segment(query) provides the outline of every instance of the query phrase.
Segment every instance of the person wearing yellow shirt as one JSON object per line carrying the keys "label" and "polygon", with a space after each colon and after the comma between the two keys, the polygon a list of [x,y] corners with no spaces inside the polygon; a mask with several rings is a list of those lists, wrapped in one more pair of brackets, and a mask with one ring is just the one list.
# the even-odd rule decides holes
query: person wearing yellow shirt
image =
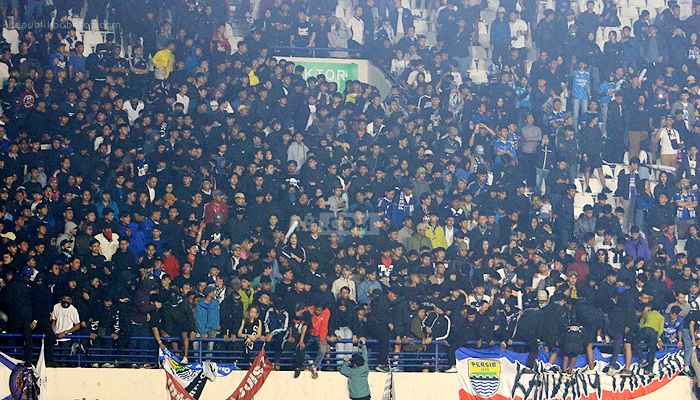
{"label": "person wearing yellow shirt", "polygon": [[[641,303],[636,306],[636,315],[640,317],[639,330],[635,337],[633,344],[633,353],[640,360],[644,360],[641,364],[644,370],[644,374],[650,376],[654,376],[653,369],[657,349],[663,349],[662,337],[664,326],[664,316],[660,313],[652,309],[650,304],[643,304]],[[641,348],[642,342],[646,344],[648,353],[645,360]]]}
{"label": "person wearing yellow shirt", "polygon": [[448,248],[444,228],[438,224],[438,217],[436,213],[432,211],[429,217],[429,222],[426,228],[426,236],[431,242],[433,249],[437,248],[441,248],[445,249]]}
{"label": "person wearing yellow shirt", "polygon": [[168,78],[174,67],[175,61],[174,50],[175,52],[175,44],[171,41],[167,46],[167,47],[160,50],[155,53],[152,59],[152,63],[154,70],[155,79],[160,80],[165,80]]}

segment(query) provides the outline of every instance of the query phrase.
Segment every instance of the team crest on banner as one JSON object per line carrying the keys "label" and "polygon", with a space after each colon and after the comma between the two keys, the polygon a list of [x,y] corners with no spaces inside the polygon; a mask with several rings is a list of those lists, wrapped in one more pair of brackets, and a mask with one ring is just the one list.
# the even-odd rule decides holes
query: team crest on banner
{"label": "team crest on banner", "polygon": [[[651,394],[675,379],[681,373],[683,366],[683,350],[664,350],[657,352],[651,375],[646,373],[634,358],[630,368],[631,375],[607,374],[606,367],[609,361],[609,355],[602,354],[598,348],[594,349],[594,368],[589,370],[585,357],[578,357],[573,372],[569,374],[563,374],[559,371],[545,370],[545,364],[550,355],[541,350],[533,369],[525,372],[528,353],[518,353],[498,347],[484,349],[459,348],[456,352],[460,400],[628,400]],[[681,396],[677,398],[687,399],[692,397]]]}
{"label": "team crest on banner", "polygon": [[501,368],[500,361],[496,360],[482,359],[470,359],[468,362],[468,371],[469,381],[475,393],[482,397],[490,397],[496,393],[500,385],[500,378]]}

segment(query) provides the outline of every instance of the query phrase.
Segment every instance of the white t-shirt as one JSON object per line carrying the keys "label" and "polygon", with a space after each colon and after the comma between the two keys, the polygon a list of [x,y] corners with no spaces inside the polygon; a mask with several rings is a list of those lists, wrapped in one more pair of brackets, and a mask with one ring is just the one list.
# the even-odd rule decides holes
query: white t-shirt
{"label": "white t-shirt", "polygon": [[[72,304],[67,308],[62,307],[61,303],[55,304],[51,313],[51,320],[56,322],[54,330],[55,334],[57,335],[72,328],[76,324],[80,323],[80,320],[78,311]],[[70,340],[67,338],[56,340],[60,341]]]}
{"label": "white t-shirt", "polygon": [[186,95],[183,95],[177,92],[176,97],[176,103],[178,102],[182,104],[183,104],[185,114],[187,114],[189,109],[190,98]]}
{"label": "white t-shirt", "polygon": [[134,108],[130,101],[126,101],[123,106],[123,110],[127,112],[128,119],[131,126],[139,116],[140,111],[144,109],[145,105],[139,100]]}
{"label": "white t-shirt", "polygon": [[351,39],[363,46],[364,42],[364,21],[353,16],[348,20],[348,26],[351,32]]}
{"label": "white t-shirt", "polygon": [[674,149],[672,143],[672,139],[676,140],[679,145],[681,143],[680,134],[674,129],[669,129],[662,127],[660,130],[660,154],[665,155],[673,155],[677,154],[677,149]]}
{"label": "white t-shirt", "polygon": [[508,23],[510,26],[511,36],[516,38],[511,40],[511,47],[519,49],[526,47],[526,35],[528,28],[527,23],[521,19],[516,19],[516,21]]}

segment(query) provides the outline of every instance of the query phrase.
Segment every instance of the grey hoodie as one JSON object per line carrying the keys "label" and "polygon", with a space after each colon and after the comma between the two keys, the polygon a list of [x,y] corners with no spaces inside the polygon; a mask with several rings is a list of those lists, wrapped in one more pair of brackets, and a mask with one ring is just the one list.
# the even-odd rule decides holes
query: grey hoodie
{"label": "grey hoodie", "polygon": [[69,249],[72,254],[74,248],[75,242],[75,237],[70,233],[73,229],[77,228],[77,224],[71,221],[67,221],[64,228],[64,233],[58,236],[56,240],[56,246],[60,252],[63,250],[60,245],[62,241],[67,240],[71,243]]}

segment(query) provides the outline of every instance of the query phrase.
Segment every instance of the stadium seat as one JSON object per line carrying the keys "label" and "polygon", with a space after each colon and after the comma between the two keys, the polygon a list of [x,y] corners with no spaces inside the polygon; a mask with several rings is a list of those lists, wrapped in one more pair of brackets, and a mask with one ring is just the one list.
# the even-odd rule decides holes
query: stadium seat
{"label": "stadium seat", "polygon": [[647,7],[652,8],[658,9],[662,9],[666,7],[666,1],[664,0],[648,0],[647,5]]}
{"label": "stadium seat", "polygon": [[612,191],[613,193],[617,190],[618,184],[618,180],[615,176],[615,178],[605,179],[605,187]]}
{"label": "stadium seat", "polygon": [[646,0],[628,0],[628,5],[632,7],[636,7],[638,9],[643,9],[647,7]]}
{"label": "stadium seat", "polygon": [[640,163],[643,164],[649,163],[649,161],[647,153],[645,150],[640,150],[639,159],[640,159]]}
{"label": "stadium seat", "polygon": [[692,4],[688,3],[680,3],[680,19],[683,20],[687,19],[688,17],[692,15]]}
{"label": "stadium seat", "polygon": [[591,176],[589,180],[589,186],[592,194],[597,194],[603,191],[603,187],[601,183],[598,179],[597,177]]}
{"label": "stadium seat", "polygon": [[606,40],[601,36],[603,35],[598,35],[596,39],[596,44],[601,50],[601,52],[603,48]]}
{"label": "stadium seat", "polygon": [[96,45],[104,42],[103,37],[101,32],[95,31],[87,31],[83,32],[83,41],[85,45],[86,49],[87,47],[91,47],[93,48],[93,50]]}
{"label": "stadium seat", "polygon": [[473,71],[469,71],[469,76],[471,80],[475,83],[484,83],[488,82],[488,74],[486,70],[471,70]]}
{"label": "stadium seat", "polygon": [[496,12],[494,11],[488,10],[484,10],[482,11],[481,12],[481,19],[488,24],[491,24],[496,18]]}
{"label": "stadium seat", "polygon": [[577,207],[582,208],[586,205],[593,205],[595,201],[593,196],[591,194],[585,193],[576,193],[575,197],[574,198],[574,207]]}
{"label": "stadium seat", "polygon": [[75,17],[70,19],[72,24],[76,29],[77,32],[80,33],[84,31],[84,19],[80,17]]}
{"label": "stadium seat", "polygon": [[426,34],[428,31],[428,25],[427,21],[418,19],[420,20],[414,20],[414,25],[416,33],[417,34]]}
{"label": "stadium seat", "polygon": [[614,169],[613,173],[615,177],[618,177],[620,172],[626,168],[627,167],[623,164],[616,164]]}
{"label": "stadium seat", "polygon": [[[641,164],[645,164],[649,162],[647,152],[644,150],[640,150],[639,156],[637,157],[641,160],[640,161]],[[628,165],[629,163],[629,156],[628,152],[625,152],[623,157],[623,161],[624,165]]]}
{"label": "stadium seat", "polygon": [[5,40],[10,46],[10,50],[13,55],[19,53],[19,48],[20,38],[19,33],[16,29],[10,28],[4,28],[2,34],[2,35]]}
{"label": "stadium seat", "polygon": [[478,37],[477,39],[479,44],[485,47],[489,47],[490,43],[489,30],[489,25],[484,22],[485,21],[478,21],[477,30],[478,28]]}
{"label": "stadium seat", "polygon": [[[487,61],[488,59],[488,55],[486,50],[481,46],[472,46],[472,55],[473,59],[481,61]],[[487,65],[482,65],[480,61],[479,66],[485,68],[486,68]]]}
{"label": "stadium seat", "polygon": [[624,5],[619,7],[619,17],[629,18],[633,19],[637,19],[639,16],[639,8],[638,8],[634,6],[624,6]]}
{"label": "stadium seat", "polygon": [[607,177],[605,178],[609,177],[611,178],[615,176],[612,167],[609,165],[603,165],[602,167],[604,175]]}
{"label": "stadium seat", "polygon": [[657,13],[657,12],[655,8],[642,8],[641,10],[647,9],[646,10],[649,12],[651,21],[653,22],[656,17]]}

